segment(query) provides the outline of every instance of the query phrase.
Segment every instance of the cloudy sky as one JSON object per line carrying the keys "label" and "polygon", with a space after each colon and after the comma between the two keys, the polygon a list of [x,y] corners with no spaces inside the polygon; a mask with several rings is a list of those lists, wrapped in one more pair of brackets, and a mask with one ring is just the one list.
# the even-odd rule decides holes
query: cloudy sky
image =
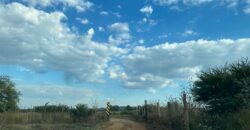
{"label": "cloudy sky", "polygon": [[195,80],[198,73],[213,67],[219,67],[227,63],[235,62],[242,57],[250,57],[250,0],[0,0],[0,74],[9,75],[16,84],[17,89],[22,93],[19,107],[29,107],[46,103],[74,105],[78,103],[91,104],[97,98],[99,106],[104,106],[105,101],[110,100],[112,104],[125,105],[133,105],[142,104],[144,99],[163,101],[170,97],[177,97],[182,90],[189,87],[189,82]]}

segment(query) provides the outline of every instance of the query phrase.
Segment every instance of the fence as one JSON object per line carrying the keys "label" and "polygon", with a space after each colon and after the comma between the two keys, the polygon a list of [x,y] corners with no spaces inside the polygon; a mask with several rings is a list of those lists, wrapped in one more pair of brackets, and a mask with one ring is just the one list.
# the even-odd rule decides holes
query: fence
{"label": "fence", "polygon": [[[183,106],[181,106],[177,103],[179,102],[168,102],[166,108],[161,108],[160,106],[160,102],[158,101],[154,104],[148,104],[147,100],[144,101],[144,105],[140,106],[140,104],[137,108],[137,112],[138,116],[145,120],[146,122],[150,120],[163,120],[167,118],[168,120],[168,127],[171,128],[175,126],[175,125],[179,125],[182,124],[181,128],[182,127],[185,130],[190,130],[189,123],[189,114],[188,109],[189,111],[189,106],[187,100],[187,94],[184,92],[182,96],[182,100]],[[176,118],[182,118],[182,122],[179,122],[177,123],[174,121],[178,119]]]}

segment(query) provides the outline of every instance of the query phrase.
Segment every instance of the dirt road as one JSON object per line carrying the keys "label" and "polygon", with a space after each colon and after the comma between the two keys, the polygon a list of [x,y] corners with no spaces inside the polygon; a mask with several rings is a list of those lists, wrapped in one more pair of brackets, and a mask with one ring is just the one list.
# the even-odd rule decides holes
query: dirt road
{"label": "dirt road", "polygon": [[138,123],[130,120],[124,119],[111,118],[110,122],[106,125],[104,130],[146,130],[146,128],[144,124]]}

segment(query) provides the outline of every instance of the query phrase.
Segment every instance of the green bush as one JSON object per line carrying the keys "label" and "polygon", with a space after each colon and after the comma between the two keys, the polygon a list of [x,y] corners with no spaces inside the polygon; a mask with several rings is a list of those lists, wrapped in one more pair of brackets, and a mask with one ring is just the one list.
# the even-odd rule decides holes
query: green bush
{"label": "green bush", "polygon": [[92,113],[92,112],[88,107],[86,104],[80,104],[76,105],[76,108],[71,109],[71,115],[74,121],[77,122],[81,121],[85,119],[91,115]]}

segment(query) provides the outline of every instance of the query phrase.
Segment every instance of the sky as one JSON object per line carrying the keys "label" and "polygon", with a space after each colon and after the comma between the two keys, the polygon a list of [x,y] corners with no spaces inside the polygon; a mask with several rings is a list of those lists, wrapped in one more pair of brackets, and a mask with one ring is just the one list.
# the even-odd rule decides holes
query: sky
{"label": "sky", "polygon": [[17,90],[21,92],[19,107],[26,108],[47,103],[52,104],[64,104],[72,106],[81,103],[92,105],[97,101],[98,107],[103,107],[108,100],[114,105],[136,105],[143,104],[144,100],[155,101],[159,100],[163,103],[170,98],[179,97],[183,90],[190,88],[192,82],[196,80],[199,73],[214,67],[220,67],[228,63],[236,62],[243,57],[250,57],[250,0],[0,0],[0,75],[9,75],[15,84]]}

